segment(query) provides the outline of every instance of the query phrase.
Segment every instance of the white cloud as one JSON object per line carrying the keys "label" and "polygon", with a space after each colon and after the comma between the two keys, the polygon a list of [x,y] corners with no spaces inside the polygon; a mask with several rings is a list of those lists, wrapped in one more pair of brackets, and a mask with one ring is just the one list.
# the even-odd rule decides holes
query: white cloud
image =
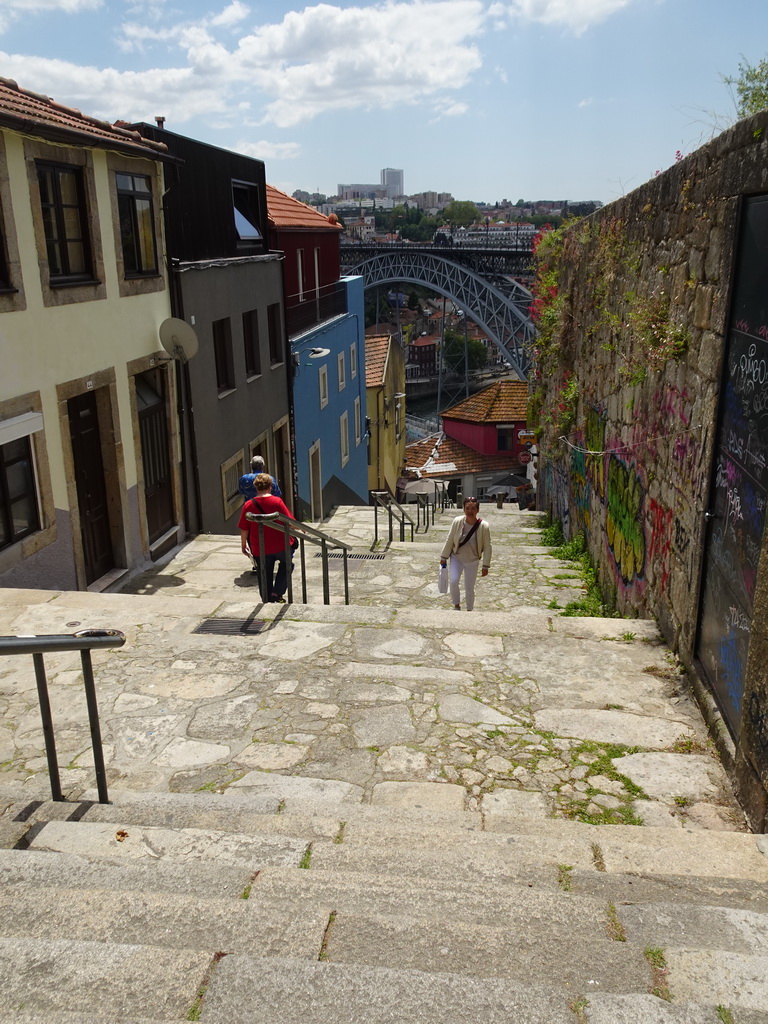
{"label": "white cloud", "polygon": [[58,12],[69,14],[75,14],[88,10],[95,10],[103,5],[103,0],[2,0],[2,10],[0,10],[0,32],[5,31],[12,22],[20,20],[24,15]]}
{"label": "white cloud", "polygon": [[[555,26],[564,26],[579,36],[591,26],[604,20],[630,4],[634,0],[513,0],[507,6],[507,12],[513,18]],[[491,6],[498,13],[499,3],[495,3]]]}
{"label": "white cloud", "polygon": [[246,18],[250,13],[249,8],[238,0],[233,0],[221,13],[215,16],[210,19],[210,24],[214,26],[229,27],[237,24]]}
{"label": "white cloud", "polygon": [[584,108],[592,105],[594,101],[592,97],[588,97],[581,100],[578,104],[578,108]]}
{"label": "white cloud", "polygon": [[265,141],[251,142],[240,141],[233,147],[236,152],[263,160],[276,160],[297,158],[302,150],[300,144],[291,142],[285,143],[277,143]]}
{"label": "white cloud", "polygon": [[[166,0],[127,0],[134,19],[121,25],[119,43],[121,50],[148,50],[155,45],[178,54],[169,68],[167,52],[153,60],[155,68],[133,71],[77,65],[63,60],[0,53],[0,68],[27,88],[43,92],[94,115],[111,119],[150,120],[158,113],[167,116],[169,125],[181,125],[197,116],[243,128],[243,103],[259,114],[260,123],[288,129],[331,111],[402,109],[421,104],[426,118],[460,116],[468,110],[461,93],[482,66],[481,40],[501,17],[569,26],[576,33],[633,0],[410,0],[380,0],[367,6],[325,3],[286,13],[282,20],[239,31],[234,42],[231,34],[251,13],[243,0],[220,0],[215,13],[184,21]],[[102,0],[0,0],[6,12],[94,9]],[[505,72],[500,67],[494,73],[504,82]]]}

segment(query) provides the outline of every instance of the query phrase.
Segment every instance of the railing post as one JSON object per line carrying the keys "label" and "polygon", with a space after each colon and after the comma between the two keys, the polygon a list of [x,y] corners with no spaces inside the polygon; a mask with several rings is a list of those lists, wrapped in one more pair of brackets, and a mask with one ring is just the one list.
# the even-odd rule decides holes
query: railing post
{"label": "railing post", "polygon": [[90,650],[82,650],[81,659],[87,707],[89,720],[97,786],[100,803],[105,804],[109,803],[105,765],[104,761],[100,729],[99,716]]}
{"label": "railing post", "polygon": [[266,571],[266,560],[264,556],[264,526],[260,521],[257,525],[257,531],[259,550],[260,554],[257,561],[259,574],[259,588],[262,599],[262,603],[269,603],[269,595],[267,594]]}
{"label": "railing post", "polygon": [[374,511],[375,527],[374,542],[374,546],[378,546],[378,499],[374,498]]}
{"label": "railing post", "polygon": [[322,566],[323,598],[323,603],[329,606],[330,602],[329,573],[327,544],[324,538],[321,542]]}
{"label": "railing post", "polygon": [[391,545],[393,541],[393,513],[391,503],[388,504],[389,522],[389,544]]}
{"label": "railing post", "polygon": [[306,567],[305,550],[305,543],[304,538],[300,538],[299,542],[300,546],[300,553],[302,577],[302,602],[307,605]]}
{"label": "railing post", "polygon": [[290,541],[291,539],[287,522],[284,526],[284,545],[285,565],[287,577],[288,604],[293,604],[293,599],[292,572],[293,566],[293,553]]}
{"label": "railing post", "polygon": [[345,605],[349,605],[349,589],[348,566],[347,548],[343,548],[343,563],[344,583]]}
{"label": "railing post", "polygon": [[53,801],[64,801],[61,788],[51,714],[50,704],[43,655],[39,653],[34,653],[33,657],[46,753],[52,797]]}

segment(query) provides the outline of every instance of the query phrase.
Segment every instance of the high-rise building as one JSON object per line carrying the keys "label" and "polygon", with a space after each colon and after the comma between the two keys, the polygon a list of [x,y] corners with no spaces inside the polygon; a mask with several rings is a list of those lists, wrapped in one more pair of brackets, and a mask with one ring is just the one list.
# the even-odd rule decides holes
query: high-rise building
{"label": "high-rise building", "polygon": [[390,198],[404,195],[404,175],[402,169],[385,168],[380,171],[381,177],[381,184],[387,191]]}

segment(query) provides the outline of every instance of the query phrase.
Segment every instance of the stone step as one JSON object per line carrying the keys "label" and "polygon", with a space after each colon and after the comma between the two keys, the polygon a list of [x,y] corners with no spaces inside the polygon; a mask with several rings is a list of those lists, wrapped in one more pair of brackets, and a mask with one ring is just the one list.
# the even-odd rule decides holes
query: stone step
{"label": "stone step", "polygon": [[136,825],[124,829],[119,821],[108,822],[85,822],[53,821],[42,825],[36,832],[33,828],[27,836],[30,850],[55,851],[111,860],[168,859],[183,863],[209,861],[256,871],[267,865],[299,866],[307,852],[309,842],[282,836],[255,836],[195,828],[175,829]]}
{"label": "stone step", "polygon": [[184,1020],[194,1005],[199,989],[210,970],[212,959],[210,953],[198,950],[170,949],[163,946],[136,945],[60,940],[49,941],[14,937],[0,939],[0,986],[4,1007],[46,1014],[64,1012],[109,1016],[121,1021],[132,1014],[138,1017]]}
{"label": "stone step", "polygon": [[178,862],[167,859],[107,861],[69,853],[41,852],[30,850],[0,850],[0,886],[63,887],[74,889],[107,889],[125,892],[142,892],[173,893],[239,899],[252,881],[253,871],[246,867],[207,862]]}
{"label": "stone step", "polygon": [[626,992],[646,992],[653,978],[642,947],[627,941],[615,941],[608,937],[605,920],[593,919],[562,899],[553,901],[545,913],[528,916],[522,913],[508,918],[499,915],[497,925],[470,923],[450,917],[440,919],[339,912],[327,932],[324,953],[327,962],[416,970],[432,973],[448,972],[481,978],[508,979],[524,984],[545,985],[552,979],[574,999],[591,984],[601,991]]}
{"label": "stone step", "polygon": [[[622,995],[595,991],[595,984],[575,997],[561,988],[501,979],[481,978],[447,972],[429,973],[416,970],[282,960],[260,960],[241,955],[223,958],[214,970],[205,998],[202,1019],[208,1024],[274,1024],[278,1005],[280,1024],[361,1024],[410,1024],[416,1020],[421,1024],[518,1024],[575,1024],[577,1011],[590,1024],[717,1024],[721,1019],[714,1003],[706,1004],[702,993],[698,1001],[675,1006],[645,992]],[[739,1007],[737,1024],[764,1024],[768,1017]]]}
{"label": "stone step", "polygon": [[[437,878],[447,870],[464,871],[479,879],[502,878],[514,883],[518,881],[533,882],[561,864],[587,871],[629,874],[746,879],[765,886],[768,881],[768,862],[756,848],[744,850],[738,857],[712,843],[703,843],[686,849],[673,843],[654,846],[643,843],[621,843],[607,839],[603,832],[595,850],[587,841],[576,842],[552,837],[516,837],[516,842],[496,844],[474,842],[475,834],[469,833],[466,846],[446,845],[441,848],[431,843],[417,846],[411,841],[400,843],[394,838],[384,845],[372,843],[317,844],[313,849],[312,864],[322,869],[384,873],[399,873],[406,861],[410,873]],[[702,861],[702,851],[711,851],[713,858],[711,862]]]}
{"label": "stone step", "polygon": [[[448,851],[507,851],[513,859],[569,865],[583,871],[594,870],[599,863],[606,872],[676,875],[720,879],[752,879],[760,892],[768,882],[768,857],[761,851],[760,838],[743,832],[714,832],[634,826],[593,826],[571,821],[488,815],[464,811],[452,812],[422,811],[329,801],[316,815],[310,800],[302,807],[301,797],[294,798],[292,811],[268,814],[257,811],[280,806],[275,794],[237,795],[230,790],[227,794],[137,794],[115,790],[115,804],[105,805],[90,802],[13,805],[5,816],[26,817],[30,823],[56,822],[111,825],[110,840],[120,828],[148,826],[260,836],[310,842],[335,840],[334,847],[355,848],[399,848]],[[133,840],[126,846],[113,841],[112,850],[131,849]],[[32,845],[39,849],[40,836],[33,836]],[[43,832],[49,843],[53,832]],[[307,845],[296,848],[302,856]],[[494,830],[482,831],[483,824]]]}
{"label": "stone step", "polygon": [[94,1016],[89,1013],[48,1010],[44,1013],[21,1011],[14,1011],[10,1014],[0,1008],[0,1024],[170,1024],[171,1018],[152,1018],[133,1016]]}
{"label": "stone step", "polygon": [[[628,933],[639,942],[649,935],[646,945],[659,945],[659,935],[665,933],[679,946],[689,934],[701,934],[702,949],[713,945],[744,952],[760,952],[768,925],[768,891],[756,898],[753,883],[744,883],[741,889],[728,885],[708,885],[695,879],[676,886],[680,879],[598,875],[592,889],[580,882],[589,873],[552,870],[539,882],[504,882],[497,878],[491,885],[468,878],[466,873],[435,879],[408,874],[391,875],[354,871],[328,870],[312,867],[307,871],[269,867],[260,872],[254,889],[259,893],[295,899],[312,899],[340,910],[446,918],[451,917],[481,923],[524,913],[533,917],[541,915],[554,902],[581,908],[580,912],[606,922],[609,904],[613,904]],[[720,931],[708,930],[708,920],[716,923]],[[604,880],[614,884],[600,885]]]}
{"label": "stone step", "polygon": [[478,1024],[510,1024],[511,1020],[531,1024],[574,1024],[566,994],[552,986],[540,987],[510,981],[471,977],[444,972],[436,973],[365,966],[232,956],[221,960],[214,971],[205,998],[202,1019],[207,1024],[293,1024],[412,1024]]}
{"label": "stone step", "polygon": [[15,884],[0,891],[0,935],[7,939],[12,937],[48,940],[72,940],[129,945],[153,945],[184,950],[204,950],[211,956],[219,950],[265,956],[282,956],[316,960],[321,950],[331,908],[321,906],[317,901],[293,900],[260,892],[257,899],[221,899],[147,891],[133,892],[97,889],[38,888]]}

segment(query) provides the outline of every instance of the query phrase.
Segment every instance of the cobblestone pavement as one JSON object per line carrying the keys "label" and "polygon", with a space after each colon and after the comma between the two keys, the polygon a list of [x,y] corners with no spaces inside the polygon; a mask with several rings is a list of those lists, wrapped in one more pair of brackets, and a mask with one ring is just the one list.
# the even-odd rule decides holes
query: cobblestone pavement
{"label": "cobblestone pavement", "polygon": [[[182,547],[168,562],[129,580],[121,594],[8,591],[0,615],[1,633],[66,633],[85,626],[121,628],[128,638],[123,648],[94,656],[110,785],[134,790],[247,790],[290,778],[299,786],[333,787],[365,802],[385,783],[450,782],[445,793],[463,793],[464,807],[493,807],[497,813],[707,829],[743,827],[724,772],[709,745],[701,717],[652,621],[564,618],[558,608],[583,592],[571,566],[554,558],[540,543],[540,515],[496,508],[480,511],[491,525],[495,546],[491,576],[479,582],[476,611],[458,615],[436,591],[437,557],[453,513],[447,513],[416,542],[373,549],[372,510],[341,509],[326,526],[330,534],[354,543],[356,554],[386,556],[359,560],[350,570],[351,606],[342,605],[341,571],[331,571],[332,604],[262,605],[237,538],[202,536]],[[0,661],[0,780],[31,792],[45,787],[45,763],[31,658]],[[65,789],[76,796],[94,784],[78,655],[63,654],[46,657]],[[193,630],[206,619],[262,622],[257,635],[195,634]],[[309,601],[320,601],[318,559],[307,558]]]}

